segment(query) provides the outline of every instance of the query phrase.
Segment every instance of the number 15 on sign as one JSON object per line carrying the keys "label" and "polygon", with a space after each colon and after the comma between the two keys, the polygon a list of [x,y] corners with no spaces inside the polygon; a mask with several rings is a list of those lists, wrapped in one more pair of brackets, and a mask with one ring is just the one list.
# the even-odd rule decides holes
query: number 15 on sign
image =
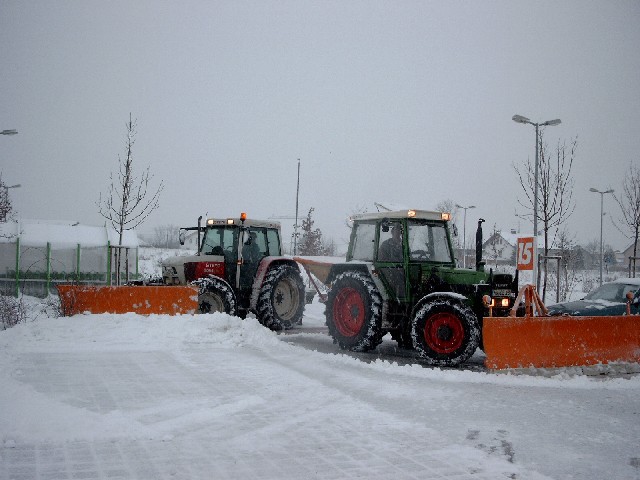
{"label": "number 15 on sign", "polygon": [[536,251],[536,246],[534,242],[534,237],[519,237],[517,245],[517,270],[534,270]]}

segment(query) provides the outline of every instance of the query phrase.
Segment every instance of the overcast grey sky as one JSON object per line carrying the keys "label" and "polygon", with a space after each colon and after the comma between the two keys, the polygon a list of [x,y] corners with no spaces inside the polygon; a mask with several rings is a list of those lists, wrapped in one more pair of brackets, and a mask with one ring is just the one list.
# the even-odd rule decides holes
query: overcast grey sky
{"label": "overcast grey sky", "polygon": [[[468,211],[467,230],[472,230],[479,215],[487,220],[485,228],[532,230],[531,224],[514,216],[522,193],[512,166],[535,156],[535,129],[510,120],[517,113],[537,122],[560,118],[563,124],[546,129],[548,145],[578,137],[578,151],[574,167],[576,209],[567,227],[582,244],[599,237],[600,195],[588,192],[589,187],[618,190],[630,162],[640,163],[640,1],[632,1],[180,1],[0,1],[0,129],[18,129],[18,136],[0,136],[0,166],[5,184],[23,184],[11,192],[15,208],[23,218],[60,219],[98,225],[103,223],[95,204],[124,152],[125,124],[131,111],[139,126],[134,153],[137,169],[150,165],[156,180],[166,183],[159,208],[143,227],[144,232],[165,224],[192,225],[199,214],[222,217],[247,211],[254,219],[295,214],[297,159],[301,159],[300,216],[314,206],[316,226],[339,244],[346,240],[345,218],[355,210],[381,201],[431,210],[444,199],[478,208]],[[608,217],[618,215],[618,207],[605,196],[605,240],[619,250],[630,244],[610,224]],[[282,220],[284,235],[290,234],[293,220]]]}

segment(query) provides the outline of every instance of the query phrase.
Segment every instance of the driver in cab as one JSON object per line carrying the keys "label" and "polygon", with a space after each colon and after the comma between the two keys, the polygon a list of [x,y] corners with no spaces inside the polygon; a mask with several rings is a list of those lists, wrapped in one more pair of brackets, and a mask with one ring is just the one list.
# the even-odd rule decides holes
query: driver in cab
{"label": "driver in cab", "polygon": [[402,227],[399,223],[395,223],[391,229],[391,237],[381,243],[379,248],[378,257],[378,261],[393,262],[401,262],[403,259],[402,229]]}

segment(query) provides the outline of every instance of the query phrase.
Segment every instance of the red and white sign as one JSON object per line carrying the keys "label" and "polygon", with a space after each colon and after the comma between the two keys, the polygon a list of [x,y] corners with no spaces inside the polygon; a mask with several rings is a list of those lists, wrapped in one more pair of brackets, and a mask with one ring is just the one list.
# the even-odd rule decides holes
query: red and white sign
{"label": "red and white sign", "polygon": [[534,237],[519,237],[517,244],[517,270],[534,270],[535,261],[537,252],[536,246],[534,241]]}

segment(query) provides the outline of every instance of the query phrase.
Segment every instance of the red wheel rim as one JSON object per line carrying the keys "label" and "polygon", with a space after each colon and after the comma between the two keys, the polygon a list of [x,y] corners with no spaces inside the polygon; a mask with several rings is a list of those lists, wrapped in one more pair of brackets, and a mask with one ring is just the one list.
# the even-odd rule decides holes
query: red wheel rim
{"label": "red wheel rim", "polygon": [[433,314],[427,321],[424,330],[424,337],[427,345],[435,352],[439,354],[448,354],[453,352],[460,348],[463,344],[464,336],[464,328],[459,318],[454,314],[446,312]]}
{"label": "red wheel rim", "polygon": [[357,290],[353,288],[348,287],[342,289],[336,296],[333,306],[333,316],[336,327],[341,334],[346,337],[352,337],[358,334],[361,330],[365,321],[365,305],[361,296]]}

